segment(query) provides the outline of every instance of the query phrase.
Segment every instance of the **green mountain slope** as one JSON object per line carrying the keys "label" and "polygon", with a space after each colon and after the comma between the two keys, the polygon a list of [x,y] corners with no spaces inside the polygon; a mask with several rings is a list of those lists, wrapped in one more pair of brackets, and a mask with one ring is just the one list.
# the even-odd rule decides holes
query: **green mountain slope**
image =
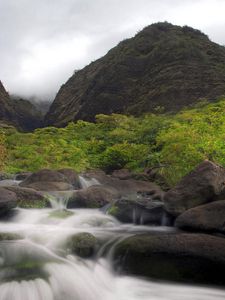
{"label": "green mountain slope", "polygon": [[123,41],[104,56],[73,75],[60,89],[46,117],[46,125],[64,126],[71,121],[80,119],[92,121],[96,114],[124,113],[139,115],[145,112],[166,111],[170,112],[178,111],[184,107],[196,103],[199,99],[206,98],[211,102],[219,96],[225,94],[225,48],[210,41],[207,36],[199,31],[186,26],[185,27],[175,26],[168,23],[157,23],[145,28],[133,38]]}

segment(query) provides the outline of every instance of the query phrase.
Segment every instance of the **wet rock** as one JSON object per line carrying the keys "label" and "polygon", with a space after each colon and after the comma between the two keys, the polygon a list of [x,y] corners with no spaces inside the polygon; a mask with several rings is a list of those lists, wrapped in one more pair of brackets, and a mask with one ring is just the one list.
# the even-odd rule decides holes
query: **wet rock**
{"label": "wet rock", "polygon": [[11,186],[18,186],[18,182],[13,179],[5,179],[1,181],[0,182],[0,187],[3,187],[8,186],[6,187]]}
{"label": "wet rock", "polygon": [[6,189],[2,187],[0,187],[0,215],[1,217],[4,216],[9,213],[9,211],[17,206],[17,197],[15,193]]}
{"label": "wet rock", "polygon": [[25,179],[24,181],[19,184],[22,187],[26,187],[41,191],[51,191],[58,190],[60,191],[65,190],[69,190],[73,189],[73,187],[70,183],[67,177],[61,173],[56,171],[47,169],[44,169],[34,173]]}
{"label": "wet rock", "polygon": [[24,238],[20,235],[16,233],[8,232],[9,233],[5,232],[0,232],[0,241],[9,240],[19,240]]}
{"label": "wet rock", "polygon": [[127,169],[121,169],[113,171],[112,176],[112,177],[117,178],[121,180],[131,179],[132,177],[132,173]]}
{"label": "wet rock", "polygon": [[54,170],[47,169],[43,169],[41,170],[36,172],[31,175],[25,180],[20,184],[23,185],[28,185],[33,183],[45,181],[48,182],[64,182],[69,183],[68,179],[62,174],[61,173]]}
{"label": "wet rock", "polygon": [[58,219],[65,219],[74,215],[74,212],[69,211],[64,209],[65,210],[53,210],[53,211],[49,213],[49,217],[51,218]]}
{"label": "wet rock", "polygon": [[[37,182],[27,185],[27,187],[38,191],[64,191],[73,190],[73,186],[70,184],[63,182],[51,182],[39,181],[41,182]],[[22,186],[24,186],[23,184]]]}
{"label": "wet rock", "polygon": [[220,285],[225,283],[225,238],[212,236],[205,234],[175,233],[151,233],[133,236],[127,238],[116,245],[114,256],[115,265],[124,272],[141,276],[145,276],[156,279],[166,280],[191,283],[208,283]]}
{"label": "wet rock", "polygon": [[25,188],[17,186],[13,186],[9,187],[5,187],[7,190],[15,193],[17,197],[17,206],[18,206],[22,208],[39,208],[50,207],[50,204],[48,200],[44,195],[37,191],[33,189],[29,188]]}
{"label": "wet rock", "polygon": [[201,231],[216,232],[225,233],[225,200],[220,200],[222,201],[217,201],[196,207],[186,211],[182,214],[176,219],[175,226],[186,230]]}
{"label": "wet rock", "polygon": [[140,199],[136,197],[124,198],[120,199],[114,202],[108,210],[108,213],[116,218],[120,221],[125,223],[144,224],[150,224],[161,225],[165,213],[166,213],[163,207],[163,202],[155,200],[144,199]]}
{"label": "wet rock", "polygon": [[1,173],[0,174],[0,181],[4,180],[13,179],[14,177],[14,175],[13,174]]}
{"label": "wet rock", "polygon": [[79,177],[75,170],[68,168],[64,168],[66,169],[61,169],[57,171],[62,174],[66,177],[69,182],[75,189],[79,189],[80,188],[80,184]]}
{"label": "wet rock", "polygon": [[18,172],[15,176],[15,180],[22,181],[26,179],[27,178],[32,175],[32,172],[20,172],[19,174]]}
{"label": "wet rock", "polygon": [[225,168],[217,165],[212,162],[208,161],[204,161],[199,165],[190,173],[183,178],[178,184],[164,195],[165,208],[171,215],[177,216],[181,214],[185,211],[189,209],[212,201],[219,198],[224,193],[225,173]]}
{"label": "wet rock", "polygon": [[117,197],[117,193],[111,189],[103,186],[92,186],[86,189],[80,190],[79,190],[73,193],[68,201],[67,208],[100,208],[113,201],[114,198]]}
{"label": "wet rock", "polygon": [[86,258],[90,257],[94,254],[97,244],[97,239],[93,235],[89,233],[83,232],[84,233],[79,233],[72,236],[68,239],[67,244],[67,248],[75,254],[81,257]]}
{"label": "wet rock", "polygon": [[91,172],[85,173],[85,176],[90,178],[94,178],[98,180],[100,184],[101,184],[108,188],[116,190],[121,196],[125,196],[128,194],[135,194],[138,192],[155,194],[157,195],[157,199],[159,200],[163,194],[161,188],[157,185],[155,183],[141,180],[129,179],[125,179],[121,180],[117,178],[107,175],[103,172],[99,171],[95,171]]}

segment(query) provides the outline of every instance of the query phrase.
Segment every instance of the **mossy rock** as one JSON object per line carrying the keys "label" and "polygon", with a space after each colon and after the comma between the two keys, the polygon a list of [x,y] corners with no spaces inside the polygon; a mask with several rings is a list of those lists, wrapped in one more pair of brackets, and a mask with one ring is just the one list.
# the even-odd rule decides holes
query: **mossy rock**
{"label": "mossy rock", "polygon": [[31,201],[27,199],[22,200],[22,199],[17,202],[18,207],[23,208],[46,208],[50,206],[49,202],[47,198],[42,198],[44,199],[40,199],[35,201],[31,200]]}
{"label": "mossy rock", "polygon": [[17,240],[22,239],[24,238],[20,235],[16,233],[8,233],[2,232],[4,233],[0,233],[0,241],[9,240]]}
{"label": "mossy rock", "polygon": [[115,204],[113,205],[109,208],[107,212],[108,214],[113,216],[116,217],[119,211],[119,209]]}
{"label": "mossy rock", "polygon": [[66,210],[55,210],[51,212],[50,211],[49,216],[50,218],[63,219],[67,218],[73,215],[74,215],[74,213],[70,211]]}
{"label": "mossy rock", "polygon": [[84,258],[86,258],[91,257],[94,253],[97,246],[97,241],[96,237],[89,233],[83,232],[84,233],[79,233],[74,235],[70,237],[69,238],[67,242],[67,249],[69,249],[72,253]]}
{"label": "mossy rock", "polygon": [[[2,270],[5,275],[4,277],[5,278],[0,278],[1,280],[6,282],[11,281],[19,281],[19,282],[24,280],[28,281],[29,280],[33,280],[37,278],[42,278],[47,280],[49,276],[45,270],[43,269],[44,265],[42,262],[30,261],[25,261],[17,264],[13,266],[3,267]],[[1,273],[0,276],[1,277]]]}
{"label": "mossy rock", "polygon": [[150,232],[145,234],[131,236],[120,242],[116,245],[114,253],[114,259],[115,267],[125,273],[139,276],[143,276],[158,280],[163,280],[187,283],[191,283],[212,284],[224,286],[225,282],[225,238],[204,234],[173,232],[175,233]]}

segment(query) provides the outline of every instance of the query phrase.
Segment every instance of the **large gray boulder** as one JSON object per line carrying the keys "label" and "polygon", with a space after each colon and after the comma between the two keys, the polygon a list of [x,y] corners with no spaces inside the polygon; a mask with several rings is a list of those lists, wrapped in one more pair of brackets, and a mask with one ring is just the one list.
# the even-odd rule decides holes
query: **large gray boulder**
{"label": "large gray boulder", "polygon": [[166,213],[163,207],[164,206],[162,202],[157,200],[153,200],[141,198],[136,197],[132,197],[122,198],[114,202],[109,208],[107,212],[116,218],[121,222],[126,223],[131,223],[144,225],[145,224],[150,224],[161,225],[164,217]]}
{"label": "large gray boulder", "polygon": [[7,190],[15,193],[17,197],[17,206],[23,208],[43,208],[51,206],[47,198],[41,193],[33,189],[29,188],[25,188],[17,186],[9,186],[4,188],[7,189]]}
{"label": "large gray boulder", "polygon": [[109,188],[99,185],[95,185],[97,186],[92,186],[86,189],[76,191],[71,195],[70,196],[67,204],[67,208],[100,208],[112,202],[114,198],[118,196],[117,192]]}
{"label": "large gray boulder", "polygon": [[183,178],[181,180],[176,186],[167,192],[164,196],[165,209],[172,215],[177,216],[189,209],[212,201],[217,199],[224,193],[225,187],[225,168],[224,168],[209,161],[204,161],[199,165],[190,173]]}
{"label": "large gray boulder", "polygon": [[70,168],[63,168],[65,169],[61,169],[57,171],[62,174],[66,177],[68,181],[75,189],[79,189],[80,188],[80,184],[79,177],[75,170],[74,170]]}
{"label": "large gray boulder", "polygon": [[17,197],[15,193],[6,189],[2,187],[0,187],[0,216],[3,217],[8,214],[9,211],[17,206]]}
{"label": "large gray boulder", "polygon": [[126,196],[127,194],[132,195],[130,194],[145,193],[149,193],[153,195],[154,194],[153,198],[154,198],[158,200],[162,199],[163,193],[161,189],[158,185],[153,182],[145,181],[146,180],[124,179],[122,180],[117,177],[112,177],[114,176],[107,175],[102,171],[96,170],[98,171],[94,171],[90,172],[84,174],[85,177],[90,178],[94,178],[98,180],[98,182],[108,188],[116,190],[121,196]]}
{"label": "large gray boulder", "polygon": [[220,200],[222,201],[217,201],[196,207],[186,211],[182,214],[176,219],[175,226],[187,230],[198,231],[219,232],[225,234],[225,200]]}
{"label": "large gray boulder", "polygon": [[41,191],[56,191],[70,190],[74,189],[68,178],[63,174],[59,172],[52,170],[46,169],[44,169],[39,171],[32,174],[19,184],[19,186],[24,187],[26,187]]}
{"label": "large gray boulder", "polygon": [[116,267],[126,273],[149,277],[155,279],[168,280],[180,282],[195,283],[207,283],[221,285],[225,285],[225,238],[213,236],[205,234],[175,233],[150,232],[145,234],[132,236],[123,240],[116,245],[114,255],[114,262]]}

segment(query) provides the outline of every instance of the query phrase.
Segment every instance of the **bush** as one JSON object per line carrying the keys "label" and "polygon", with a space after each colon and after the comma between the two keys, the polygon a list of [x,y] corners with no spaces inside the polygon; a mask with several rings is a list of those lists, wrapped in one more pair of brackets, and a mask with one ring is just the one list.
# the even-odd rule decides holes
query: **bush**
{"label": "bush", "polygon": [[4,133],[0,133],[0,170],[2,171],[5,165],[6,161],[6,154],[7,154],[5,146],[5,137]]}

